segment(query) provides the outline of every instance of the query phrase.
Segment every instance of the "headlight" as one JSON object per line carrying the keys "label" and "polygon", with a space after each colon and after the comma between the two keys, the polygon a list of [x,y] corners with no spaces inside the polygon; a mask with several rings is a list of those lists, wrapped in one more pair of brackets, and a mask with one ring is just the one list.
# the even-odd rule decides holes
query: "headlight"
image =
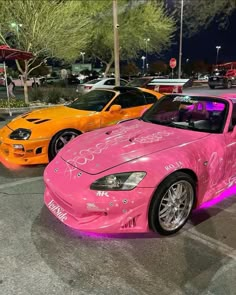
{"label": "headlight", "polygon": [[95,190],[131,190],[136,187],[145,176],[147,172],[124,172],[126,173],[121,173],[108,175],[97,180],[93,183],[91,184],[90,189]]}
{"label": "headlight", "polygon": [[11,139],[20,140],[25,140],[29,139],[29,138],[31,134],[31,130],[22,128],[20,128],[15,130],[10,134],[9,138]]}

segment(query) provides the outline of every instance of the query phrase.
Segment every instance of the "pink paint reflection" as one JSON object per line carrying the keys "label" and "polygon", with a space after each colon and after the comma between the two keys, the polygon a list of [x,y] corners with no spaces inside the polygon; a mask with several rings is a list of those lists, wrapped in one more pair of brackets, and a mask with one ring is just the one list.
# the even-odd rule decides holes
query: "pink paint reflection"
{"label": "pink paint reflection", "polygon": [[208,201],[200,206],[199,209],[203,209],[203,208],[205,209],[213,206],[221,202],[225,199],[234,195],[236,195],[236,186],[234,186],[230,188],[221,193],[220,195],[212,200]]}

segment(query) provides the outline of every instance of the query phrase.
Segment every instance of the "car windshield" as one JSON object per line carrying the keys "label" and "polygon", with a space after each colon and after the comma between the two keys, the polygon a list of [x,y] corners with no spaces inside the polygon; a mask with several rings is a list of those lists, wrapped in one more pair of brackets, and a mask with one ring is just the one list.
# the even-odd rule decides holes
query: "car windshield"
{"label": "car windshield", "polygon": [[86,83],[88,84],[95,84],[103,80],[101,79],[93,79],[95,80],[91,80]]}
{"label": "car windshield", "polygon": [[115,91],[101,90],[93,90],[83,95],[67,106],[68,107],[80,110],[94,111],[99,112],[103,110],[104,108],[115,95]]}
{"label": "car windshield", "polygon": [[152,106],[149,110],[145,112],[141,119],[147,122],[150,122],[156,124],[164,125],[177,128],[193,130],[210,133],[221,133],[223,130],[226,118],[227,102],[217,98],[205,97],[190,96],[184,95],[166,95],[160,100]]}

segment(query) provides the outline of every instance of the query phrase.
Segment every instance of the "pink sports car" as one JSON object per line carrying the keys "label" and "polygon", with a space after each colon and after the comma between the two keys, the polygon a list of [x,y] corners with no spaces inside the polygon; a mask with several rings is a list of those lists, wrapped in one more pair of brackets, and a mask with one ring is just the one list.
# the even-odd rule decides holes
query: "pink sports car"
{"label": "pink sports car", "polygon": [[166,235],[175,233],[186,223],[193,208],[199,207],[203,203],[212,199],[235,183],[236,175],[236,94],[228,95],[228,97],[190,96],[179,94],[165,96],[144,113],[141,118],[128,121],[110,127],[84,134],[70,142],[45,169],[44,179],[46,184],[45,195],[45,204],[54,215],[65,224],[72,228],[84,231],[112,233],[131,232],[146,232],[151,230]]}

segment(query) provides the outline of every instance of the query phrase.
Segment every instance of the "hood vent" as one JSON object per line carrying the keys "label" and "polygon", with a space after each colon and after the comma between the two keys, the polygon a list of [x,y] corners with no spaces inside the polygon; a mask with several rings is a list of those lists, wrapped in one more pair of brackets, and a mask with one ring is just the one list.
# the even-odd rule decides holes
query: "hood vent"
{"label": "hood vent", "polygon": [[38,120],[39,120],[41,119],[37,119],[31,118],[33,119],[25,119],[29,122],[34,122]]}
{"label": "hood vent", "polygon": [[51,119],[45,119],[33,118],[31,119],[25,119],[29,122],[31,122],[35,124],[40,124],[48,121]]}

